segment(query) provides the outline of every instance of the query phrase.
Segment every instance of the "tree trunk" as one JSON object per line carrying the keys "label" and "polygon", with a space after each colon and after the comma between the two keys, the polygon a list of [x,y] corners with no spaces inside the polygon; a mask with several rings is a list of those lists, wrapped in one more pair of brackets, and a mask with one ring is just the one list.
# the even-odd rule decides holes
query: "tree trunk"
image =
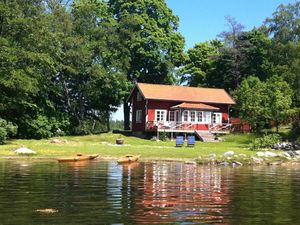
{"label": "tree trunk", "polygon": [[124,119],[124,130],[130,130],[130,107],[127,101],[126,100],[125,98],[123,102]]}
{"label": "tree trunk", "polygon": [[106,120],[107,132],[111,131],[110,130],[110,114],[108,110],[106,113]]}

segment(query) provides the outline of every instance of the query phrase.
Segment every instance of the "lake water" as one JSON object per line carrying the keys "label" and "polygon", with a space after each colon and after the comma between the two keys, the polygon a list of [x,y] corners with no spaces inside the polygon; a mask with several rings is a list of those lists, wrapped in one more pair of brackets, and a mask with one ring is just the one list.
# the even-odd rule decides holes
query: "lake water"
{"label": "lake water", "polygon": [[[222,167],[207,167],[174,162],[139,163],[128,165],[118,165],[112,161],[97,161],[62,164],[52,161],[43,162],[19,161],[0,161],[0,225],[10,224],[14,225],[71,224],[89,225],[100,224],[217,224],[300,224],[300,168],[266,167],[240,167],[236,168]],[[55,213],[41,213],[36,210],[49,208],[59,210]]]}

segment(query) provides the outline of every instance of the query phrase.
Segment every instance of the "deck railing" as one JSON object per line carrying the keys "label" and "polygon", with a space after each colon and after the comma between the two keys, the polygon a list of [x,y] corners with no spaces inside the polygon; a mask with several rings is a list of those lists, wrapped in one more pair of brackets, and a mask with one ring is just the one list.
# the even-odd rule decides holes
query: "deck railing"
{"label": "deck railing", "polygon": [[[197,124],[189,122],[178,122],[174,121],[170,122],[166,121],[148,121],[146,125],[146,129],[155,131],[158,130],[197,130]],[[227,123],[224,123],[220,124],[209,124],[208,127],[208,131],[213,133],[222,132],[229,132],[231,129],[232,124]]]}

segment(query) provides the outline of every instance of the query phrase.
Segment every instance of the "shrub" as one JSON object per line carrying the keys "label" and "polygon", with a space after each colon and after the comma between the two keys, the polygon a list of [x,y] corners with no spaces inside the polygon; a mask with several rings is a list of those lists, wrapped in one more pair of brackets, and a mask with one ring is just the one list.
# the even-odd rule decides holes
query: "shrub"
{"label": "shrub", "polygon": [[159,140],[163,141],[167,141],[168,137],[167,133],[165,132],[160,132],[159,135]]}
{"label": "shrub", "polygon": [[292,126],[292,127],[291,131],[289,135],[290,139],[295,140],[300,140],[300,121],[295,121]]}
{"label": "shrub", "polygon": [[8,137],[11,137],[17,133],[17,126],[13,125],[11,122],[7,122],[6,120],[0,118],[0,144],[3,144]]}
{"label": "shrub", "polygon": [[279,142],[280,142],[281,138],[280,135],[276,134],[271,134],[267,135],[262,136],[264,137],[254,139],[252,143],[250,145],[250,149],[254,150],[256,149],[271,148],[271,146]]}

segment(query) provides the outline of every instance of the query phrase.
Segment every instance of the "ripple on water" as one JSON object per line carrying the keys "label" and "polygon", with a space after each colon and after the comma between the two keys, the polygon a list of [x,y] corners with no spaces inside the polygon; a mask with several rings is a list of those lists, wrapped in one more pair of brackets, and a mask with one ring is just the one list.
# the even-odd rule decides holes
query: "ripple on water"
{"label": "ripple on water", "polygon": [[[299,224],[300,198],[299,192],[300,182],[299,168],[266,167],[245,167],[235,168],[199,166],[180,163],[168,163],[164,162],[148,163],[137,163],[129,165],[119,165],[114,162],[100,160],[87,163],[81,163],[59,164],[55,162],[21,162],[1,161],[0,188],[0,218],[1,224],[112,224],[156,224],[167,223],[192,224]],[[56,214],[45,214],[37,213],[36,209],[46,209],[51,208],[58,210]]]}

